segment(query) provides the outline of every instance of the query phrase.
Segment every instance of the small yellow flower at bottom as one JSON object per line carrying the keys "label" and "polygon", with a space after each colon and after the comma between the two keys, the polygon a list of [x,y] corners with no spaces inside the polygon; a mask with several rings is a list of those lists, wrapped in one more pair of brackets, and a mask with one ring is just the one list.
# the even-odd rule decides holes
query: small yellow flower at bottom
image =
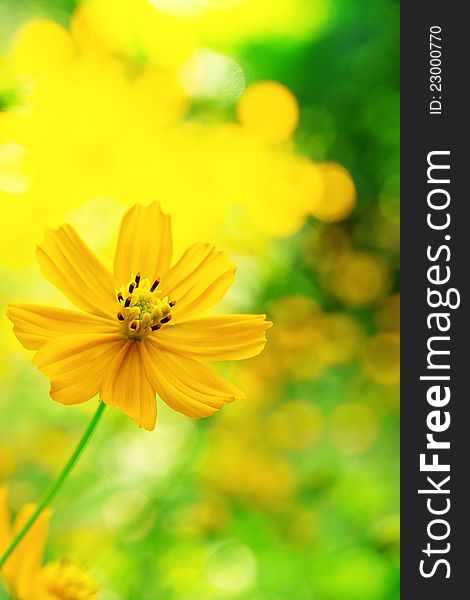
{"label": "small yellow flower at bottom", "polygon": [[[0,573],[0,577],[15,600],[93,600],[97,599],[98,587],[89,574],[78,566],[66,561],[50,563],[43,567],[42,564],[51,511],[46,508],[41,514],[29,531],[20,542]],[[28,504],[22,507],[12,525],[8,504],[8,491],[6,486],[0,486],[0,555],[4,552],[15,536],[23,527],[35,510],[36,505]]]}
{"label": "small yellow flower at bottom", "polygon": [[34,596],[31,600],[93,600],[97,598],[98,588],[95,582],[88,573],[76,565],[65,560],[49,563],[41,570],[37,579],[37,589]]}
{"label": "small yellow flower at bottom", "polygon": [[260,353],[266,342],[265,332],[271,325],[263,315],[205,315],[206,311],[220,301],[235,280],[235,266],[224,253],[207,243],[197,243],[190,246],[172,267],[172,236],[170,219],[156,202],[146,208],[136,204],[123,217],[116,250],[113,275],[104,267],[71,226],[65,225],[54,231],[49,230],[37,251],[38,261],[44,276],[61,290],[82,312],[25,304],[11,304],[7,313],[14,325],[14,332],[25,348],[37,351],[32,362],[51,380],[50,396],[62,404],[80,404],[99,394],[106,404],[119,407],[142,427],[152,431],[156,422],[156,394],[176,411],[191,417],[204,417],[212,414],[227,403],[244,396],[243,392],[202,362],[245,359]]}

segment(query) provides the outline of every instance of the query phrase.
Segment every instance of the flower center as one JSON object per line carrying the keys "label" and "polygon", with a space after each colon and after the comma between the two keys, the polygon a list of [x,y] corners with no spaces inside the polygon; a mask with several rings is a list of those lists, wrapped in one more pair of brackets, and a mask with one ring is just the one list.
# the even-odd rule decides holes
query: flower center
{"label": "flower center", "polygon": [[58,600],[88,600],[95,599],[98,593],[98,589],[96,584],[88,574],[87,572],[70,562],[63,560],[64,561],[50,563],[40,571],[38,583],[40,593],[38,597],[51,599]]}
{"label": "flower center", "polygon": [[172,319],[171,310],[176,301],[169,301],[168,297],[162,297],[158,289],[159,282],[157,278],[152,284],[149,279],[142,279],[139,272],[130,282],[117,291],[117,299],[119,306],[117,317],[121,324],[124,335],[132,339],[140,339],[158,330]]}

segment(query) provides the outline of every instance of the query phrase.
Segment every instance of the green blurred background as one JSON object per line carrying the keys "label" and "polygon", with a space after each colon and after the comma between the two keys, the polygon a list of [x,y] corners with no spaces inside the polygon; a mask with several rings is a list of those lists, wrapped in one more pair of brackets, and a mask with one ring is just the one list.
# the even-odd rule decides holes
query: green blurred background
{"label": "green blurred background", "polygon": [[[56,501],[45,560],[67,557],[88,569],[100,586],[102,600],[187,600],[396,600],[399,596],[399,280],[399,3],[393,0],[284,0],[277,3],[252,0],[48,1],[0,2],[0,197],[5,222],[1,243],[0,305],[19,300],[56,304],[64,301],[39,275],[33,251],[45,228],[70,220],[105,261],[111,256],[113,236],[126,205],[158,199],[173,216],[177,248],[196,240],[213,241],[228,251],[238,265],[238,282],[224,305],[227,310],[268,313],[274,324],[262,356],[223,369],[247,394],[247,400],[227,407],[212,418],[194,422],[160,405],[156,431],[148,434],[111,408],[73,476]],[[54,404],[48,397],[48,384],[13,337],[6,318],[1,317],[0,480],[9,484],[13,512],[38,497],[65,461],[94,409],[91,403],[72,408]],[[276,81],[286,87],[255,87],[262,81]],[[49,20],[66,29],[50,29]],[[36,18],[36,29],[23,27]],[[256,130],[266,114],[266,127]]]}

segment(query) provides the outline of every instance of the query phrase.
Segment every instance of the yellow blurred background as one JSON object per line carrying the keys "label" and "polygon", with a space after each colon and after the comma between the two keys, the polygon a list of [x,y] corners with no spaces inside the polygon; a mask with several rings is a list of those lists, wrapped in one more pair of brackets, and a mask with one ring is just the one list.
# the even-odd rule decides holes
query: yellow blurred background
{"label": "yellow blurred background", "polygon": [[[63,297],[41,278],[33,256],[46,228],[70,222],[104,261],[111,262],[118,225],[128,206],[157,200],[172,215],[177,255],[189,242],[209,241],[226,250],[238,265],[238,280],[225,301],[227,311],[266,312],[274,323],[265,352],[254,360],[221,367],[247,394],[247,401],[232,404],[210,419],[194,422],[161,406],[156,432],[139,432],[127,418],[110,409],[74,476],[55,502],[47,558],[67,557],[87,568],[99,584],[102,600],[142,599],[345,600],[396,600],[398,596],[398,394],[399,372],[398,192],[398,2],[365,0],[358,4],[328,0],[115,0],[16,2],[0,1],[0,199],[2,210],[0,305],[3,311],[10,300],[67,306]],[[29,353],[21,349],[5,316],[1,317],[0,480],[9,484],[12,510],[36,499],[62,466],[88,420],[92,406],[63,407],[49,400],[47,381],[31,366]]]}

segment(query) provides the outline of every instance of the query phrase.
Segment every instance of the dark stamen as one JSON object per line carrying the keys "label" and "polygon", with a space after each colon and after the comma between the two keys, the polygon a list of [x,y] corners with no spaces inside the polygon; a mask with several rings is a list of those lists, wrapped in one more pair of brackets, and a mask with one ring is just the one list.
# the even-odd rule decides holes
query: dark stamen
{"label": "dark stamen", "polygon": [[121,302],[123,301],[123,296],[121,292],[120,291],[117,295],[118,301]]}
{"label": "dark stamen", "polygon": [[131,297],[128,297],[125,302],[124,307],[128,308],[130,305],[131,301]]}
{"label": "dark stamen", "polygon": [[133,294],[131,293],[133,292],[135,288],[135,284],[133,283],[132,282],[129,286],[129,293]]}
{"label": "dark stamen", "polygon": [[171,300],[173,301],[169,302],[169,306],[172,307],[174,307],[176,304],[176,300]]}
{"label": "dark stamen", "polygon": [[160,279],[156,279],[152,285],[150,289],[150,292],[156,291],[155,290],[158,286],[160,282]]}
{"label": "dark stamen", "polygon": [[140,282],[141,276],[140,272],[138,273],[137,274],[135,278],[135,282],[137,288],[138,287]]}
{"label": "dark stamen", "polygon": [[154,331],[158,330],[162,327],[161,326],[160,324],[156,324],[151,326],[151,330]]}
{"label": "dark stamen", "polygon": [[169,315],[160,320],[160,323],[163,324],[168,323],[171,319],[172,317],[173,316]]}
{"label": "dark stamen", "polygon": [[124,321],[124,317],[120,311],[119,313],[118,311],[117,316],[120,321]]}
{"label": "dark stamen", "polygon": [[137,323],[135,322],[133,322],[130,324],[130,328],[134,330],[137,328]]}

